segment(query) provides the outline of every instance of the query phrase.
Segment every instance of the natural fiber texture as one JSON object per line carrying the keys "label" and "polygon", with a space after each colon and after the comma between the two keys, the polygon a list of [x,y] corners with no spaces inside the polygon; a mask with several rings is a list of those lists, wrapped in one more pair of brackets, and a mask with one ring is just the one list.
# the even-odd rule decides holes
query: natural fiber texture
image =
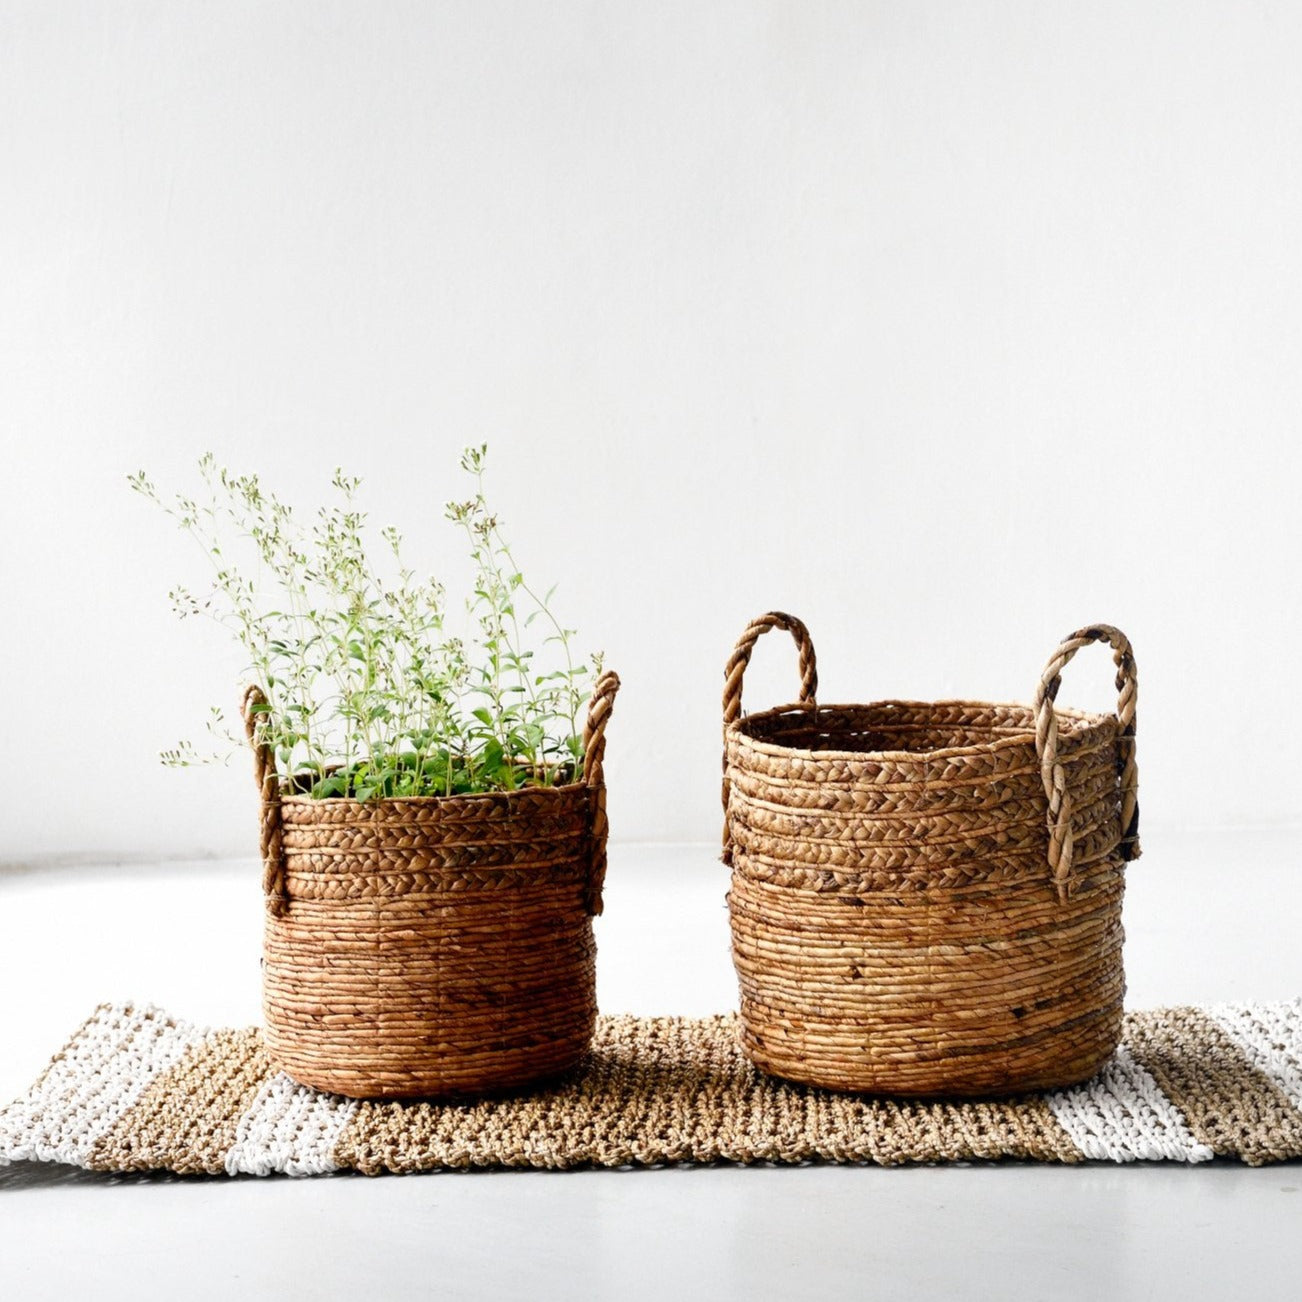
{"label": "natural fiber texture", "polygon": [[246,697],[244,711],[262,797],[262,842],[267,910],[264,946],[264,1012],[269,1059],[297,1082],[351,1096],[388,1098],[464,1094],[515,1087],[571,1069],[587,1049],[595,1018],[595,950],[590,916],[600,912],[605,863],[604,732],[619,681],[609,672],[597,683],[589,713],[582,783],[443,798],[317,800],[284,792],[255,725],[265,702],[255,687]]}
{"label": "natural fiber texture", "polygon": [[[1125,863],[1138,854],[1135,748],[1136,669],[1129,644],[1117,630],[1100,624],[1073,634],[1049,660],[1031,707],[963,701],[817,705],[816,654],[804,624],[775,611],[749,625],[727,665],[724,699],[724,858],[733,868],[730,909],[746,1049],[758,1066],[776,1075],[825,1087],[900,1095],[976,1096],[1070,1085],[1097,1072],[1118,1043],[1124,993],[1121,914]],[[794,705],[742,716],[741,683],[757,638],[772,627],[791,631],[800,653],[801,693]],[[1061,671],[1078,649],[1094,640],[1111,644],[1118,667],[1119,715],[1091,715],[1056,708]]]}
{"label": "natural fiber texture", "polygon": [[28,1093],[0,1113],[0,1162],[57,1161],[95,1170],[309,1175],[351,1168],[371,1174],[457,1168],[570,1168],[725,1162],[864,1162],[884,1165],[1011,1157],[1052,1162],[1162,1160],[1198,1163],[1220,1155],[1256,1165],[1302,1157],[1302,1002],[1293,1003],[1169,1009],[1128,1015],[1123,1046],[1095,1081],[1066,1090],[999,1101],[897,1101],[822,1091],[764,1077],[743,1056],[735,1018],[600,1018],[588,1061],[568,1080],[536,1092],[460,1104],[358,1102],[304,1088],[273,1068],[258,1031],[204,1030],[149,1008],[105,1005],[83,1026]]}

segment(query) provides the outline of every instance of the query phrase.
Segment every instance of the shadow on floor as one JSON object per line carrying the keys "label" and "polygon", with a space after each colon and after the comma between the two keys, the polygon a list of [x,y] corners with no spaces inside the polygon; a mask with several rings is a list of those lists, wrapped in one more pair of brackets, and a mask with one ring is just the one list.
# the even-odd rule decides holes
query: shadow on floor
{"label": "shadow on floor", "polygon": [[197,1177],[180,1176],[168,1171],[121,1173],[89,1171],[68,1165],[43,1162],[20,1162],[7,1166],[0,1166],[0,1193],[45,1187],[94,1186],[137,1184],[186,1183]]}

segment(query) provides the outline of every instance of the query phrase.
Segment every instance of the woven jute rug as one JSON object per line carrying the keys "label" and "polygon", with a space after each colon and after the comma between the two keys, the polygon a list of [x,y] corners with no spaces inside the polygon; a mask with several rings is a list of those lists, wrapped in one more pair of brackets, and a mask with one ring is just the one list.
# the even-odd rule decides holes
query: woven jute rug
{"label": "woven jute rug", "polygon": [[1123,1046],[1103,1074],[1075,1089],[998,1101],[952,1103],[874,1099],[785,1084],[759,1075],[741,1054],[735,1018],[602,1017],[588,1064],[570,1079],[535,1092],[473,1103],[360,1103],[302,1088],[270,1067],[257,1030],[204,1029],[143,1005],[101,1005],[31,1089],[0,1113],[0,1164],[40,1160],[111,1172],[163,1169],[181,1173],[312,1175],[350,1168],[370,1174],[462,1168],[580,1168],[696,1163],[917,1163],[1012,1158],[1057,1162],[1161,1160],[1196,1163],[1221,1155],[1257,1165],[1302,1157],[1302,999],[1288,1003],[1180,1007],[1128,1014]]}

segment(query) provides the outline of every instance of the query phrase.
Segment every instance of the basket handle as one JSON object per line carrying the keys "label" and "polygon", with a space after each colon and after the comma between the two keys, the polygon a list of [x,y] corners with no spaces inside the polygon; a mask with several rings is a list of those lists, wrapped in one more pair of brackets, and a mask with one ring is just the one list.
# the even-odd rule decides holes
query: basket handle
{"label": "basket handle", "polygon": [[269,913],[281,916],[289,906],[284,870],[279,782],[271,748],[260,735],[259,720],[269,709],[267,697],[258,685],[248,685],[240,705],[246,734],[254,753],[254,774],[261,796],[260,823],[260,848],[263,867],[263,889]]}
{"label": "basket handle", "polygon": [[1094,642],[1106,642],[1112,647],[1117,668],[1116,685],[1119,694],[1117,716],[1120,727],[1118,763],[1122,831],[1121,852],[1124,861],[1139,858],[1136,738],[1137,670],[1131,645],[1125,635],[1113,626],[1100,624],[1083,628],[1066,637],[1045,666],[1035,693],[1036,745],[1047,802],[1048,864],[1061,901],[1067,901],[1074,848],[1071,793],[1067,788],[1065,768],[1058,758],[1058,725],[1055,704],[1063,670],[1079,649]]}
{"label": "basket handle", "polygon": [[814,706],[817,689],[816,657],[811,637],[803,621],[783,612],[773,611],[761,616],[750,623],[741,635],[725,668],[725,687],[723,697],[723,720],[725,728],[741,715],[743,678],[758,638],[772,628],[779,628],[790,632],[797,645],[801,678],[799,704]]}
{"label": "basket handle", "polygon": [[727,815],[730,787],[727,771],[726,733],[729,726],[741,716],[743,678],[756,643],[761,635],[775,627],[790,632],[797,646],[801,681],[799,705],[816,708],[817,679],[816,655],[808,629],[801,620],[784,612],[771,611],[752,621],[742,633],[725,667],[725,685],[722,702],[725,745],[723,760],[722,802],[725,815],[722,856],[724,864],[732,863],[732,845],[728,834]]}
{"label": "basket handle", "polygon": [[607,865],[606,845],[608,830],[604,776],[605,731],[620,684],[618,674],[608,670],[601,675],[594,686],[584,727],[583,740],[584,747],[583,782],[588,789],[591,806],[591,823],[590,830],[592,853],[586,902],[589,914],[599,916],[603,909],[602,893]]}

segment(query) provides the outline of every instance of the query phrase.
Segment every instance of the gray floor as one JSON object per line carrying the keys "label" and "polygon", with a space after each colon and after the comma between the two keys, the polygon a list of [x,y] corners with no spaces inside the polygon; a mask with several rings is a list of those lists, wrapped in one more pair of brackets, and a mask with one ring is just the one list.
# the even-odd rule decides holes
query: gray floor
{"label": "gray floor", "polygon": [[714,1169],[554,1174],[515,1173],[302,1181],[95,1181],[59,1175],[16,1186],[1,1183],[0,1234],[5,1243],[4,1296],[17,1299],[75,1297],[272,1297],[621,1298],[925,1297],[1087,1299],[1297,1297],[1302,1269],[1302,1172],[1293,1168],[1253,1171],[1219,1165],[1197,1169],[1067,1169],[1024,1166],[887,1170],[872,1168]]}
{"label": "gray floor", "polygon": [[[307,1181],[93,1177],[56,1168],[0,1168],[0,1298],[310,1296],[569,1298],[954,1296],[999,1299],[1290,1297],[1302,1295],[1302,1165],[1254,1170],[1218,1163],[1203,1167],[1057,1168],[1018,1164],[893,1170],[831,1167],[445,1175],[370,1180],[352,1175]],[[57,868],[0,876],[7,941],[0,963],[0,1020],[8,1049],[0,1058],[0,1095],[25,1086],[68,1031],[102,998],[149,998],[184,1016],[219,1023],[257,1020],[257,875],[251,864]],[[1132,871],[1127,913],[1131,1004],[1291,996],[1302,991],[1300,833],[1149,834],[1146,857]],[[612,1011],[703,1013],[732,1005],[722,873],[710,847],[613,847],[607,914],[600,924],[602,1008]]]}

